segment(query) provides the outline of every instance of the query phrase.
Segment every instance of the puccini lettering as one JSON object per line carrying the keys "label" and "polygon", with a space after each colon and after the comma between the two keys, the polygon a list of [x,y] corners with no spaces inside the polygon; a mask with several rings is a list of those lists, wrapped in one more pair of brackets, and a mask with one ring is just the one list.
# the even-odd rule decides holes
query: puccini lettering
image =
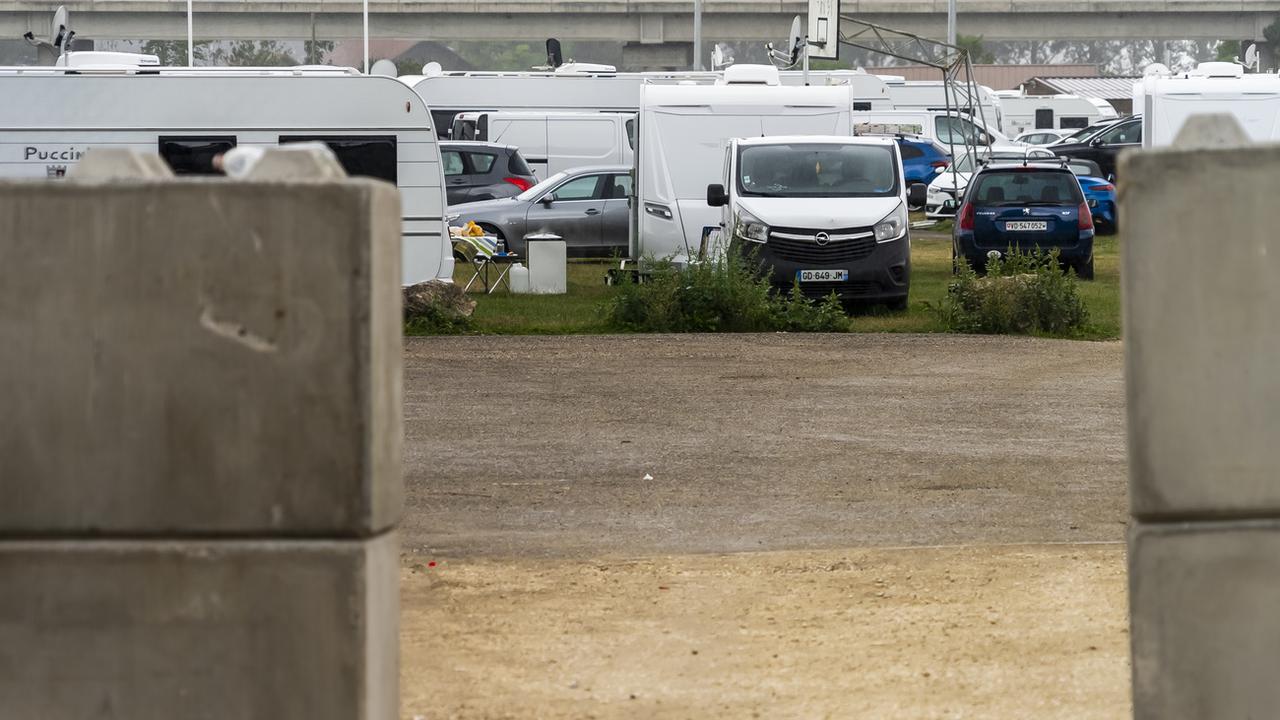
{"label": "puccini lettering", "polygon": [[26,146],[24,149],[24,160],[51,161],[75,161],[80,159],[84,152],[78,149],[73,146],[64,148],[44,148],[36,146]]}

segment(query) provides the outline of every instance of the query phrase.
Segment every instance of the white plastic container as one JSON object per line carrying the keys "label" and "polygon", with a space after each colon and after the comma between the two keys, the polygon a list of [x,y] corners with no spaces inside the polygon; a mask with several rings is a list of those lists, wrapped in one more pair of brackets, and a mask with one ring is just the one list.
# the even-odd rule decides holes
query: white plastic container
{"label": "white plastic container", "polygon": [[565,294],[567,290],[567,246],[565,241],[558,236],[549,234],[527,236],[527,258],[529,265],[529,292],[537,294]]}
{"label": "white plastic container", "polygon": [[508,276],[510,287],[510,291],[514,294],[526,294],[530,292],[530,270],[521,263],[515,263],[510,267]]}

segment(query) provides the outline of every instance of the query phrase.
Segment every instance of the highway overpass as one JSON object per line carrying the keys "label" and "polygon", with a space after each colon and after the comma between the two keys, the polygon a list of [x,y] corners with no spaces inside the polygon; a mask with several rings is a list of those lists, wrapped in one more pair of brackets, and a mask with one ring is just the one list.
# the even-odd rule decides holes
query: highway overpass
{"label": "highway overpass", "polygon": [[[549,36],[572,40],[608,40],[651,45],[690,43],[692,38],[691,0],[589,0],[577,1],[515,0],[374,0],[370,5],[370,32],[376,37],[434,40],[541,40]],[[960,32],[993,40],[1086,39],[1262,39],[1261,30],[1280,14],[1280,0],[958,0]],[[196,37],[219,39],[306,39],[314,35],[327,40],[360,36],[360,4],[347,1],[267,2],[256,0],[198,0],[195,4]],[[65,0],[78,36],[99,39],[174,39],[186,37],[185,3],[162,0]],[[708,41],[759,41],[783,39],[791,16],[806,13],[807,3],[781,0],[704,0],[704,38]],[[842,13],[864,20],[931,37],[945,37],[946,0],[843,0]],[[47,34],[52,10],[58,1],[0,0],[0,37],[16,38],[26,31]]]}

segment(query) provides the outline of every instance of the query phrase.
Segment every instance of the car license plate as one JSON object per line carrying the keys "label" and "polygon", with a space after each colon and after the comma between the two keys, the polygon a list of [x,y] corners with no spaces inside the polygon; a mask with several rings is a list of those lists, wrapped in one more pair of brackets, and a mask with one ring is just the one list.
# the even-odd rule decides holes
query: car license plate
{"label": "car license plate", "polygon": [[839,270],[825,270],[798,270],[796,274],[799,282],[833,282],[846,281],[848,278],[848,271],[843,269]]}
{"label": "car license plate", "polygon": [[1007,221],[1004,228],[1008,231],[1043,231],[1047,230],[1047,221]]}

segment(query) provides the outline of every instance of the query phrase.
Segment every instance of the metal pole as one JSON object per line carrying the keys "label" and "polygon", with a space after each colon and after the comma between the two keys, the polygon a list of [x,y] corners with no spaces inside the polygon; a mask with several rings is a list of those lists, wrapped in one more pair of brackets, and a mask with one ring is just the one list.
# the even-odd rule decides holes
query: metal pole
{"label": "metal pole", "polygon": [[808,44],[807,37],[802,41],[802,45],[800,51],[802,56],[803,70],[803,83],[806,87],[810,85],[809,74],[809,63]]}
{"label": "metal pole", "polygon": [[368,18],[368,12],[369,0],[363,0],[363,37],[364,71],[366,75],[369,73],[369,41]]}
{"label": "metal pole", "polygon": [[955,46],[957,42],[957,29],[956,6],[956,0],[948,0],[947,42],[950,46]]}
{"label": "metal pole", "polygon": [[187,0],[187,13],[188,67],[194,67],[193,21],[193,0]]}
{"label": "metal pole", "polygon": [[308,64],[313,65],[317,64],[316,30],[315,19],[315,14],[313,11],[310,15],[311,45],[308,54]]}
{"label": "metal pole", "polygon": [[694,0],[693,31],[693,42],[694,70],[704,70],[702,52],[702,0]]}

